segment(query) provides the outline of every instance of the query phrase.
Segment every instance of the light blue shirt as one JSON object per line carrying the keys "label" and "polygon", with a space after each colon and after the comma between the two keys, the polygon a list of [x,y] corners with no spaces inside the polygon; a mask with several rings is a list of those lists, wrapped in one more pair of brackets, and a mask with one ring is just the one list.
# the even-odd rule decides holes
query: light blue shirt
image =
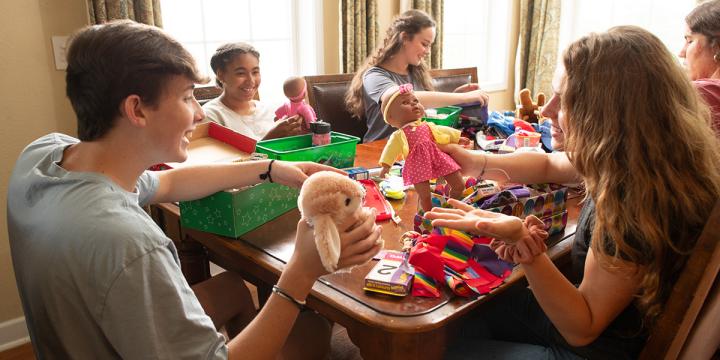
{"label": "light blue shirt", "polygon": [[8,193],[8,228],[14,269],[29,331],[37,358],[92,358],[96,359],[131,358],[227,358],[223,335],[217,332],[181,273],[176,248],[141,207],[151,199],[158,186],[158,176],[147,171],[138,179],[135,192],[128,192],[99,173],[69,172],[58,165],[66,148],[79,140],[60,134],[50,134],[35,141],[22,152],[11,175]]}

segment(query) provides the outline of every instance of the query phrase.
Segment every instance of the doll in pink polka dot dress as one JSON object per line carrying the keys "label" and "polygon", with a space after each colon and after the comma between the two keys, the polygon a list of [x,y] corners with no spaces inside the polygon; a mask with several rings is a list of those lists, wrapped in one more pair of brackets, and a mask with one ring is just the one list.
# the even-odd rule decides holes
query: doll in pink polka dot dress
{"label": "doll in pink polka dot dress", "polygon": [[415,95],[411,84],[403,84],[389,89],[383,94],[381,103],[384,119],[388,124],[399,129],[390,136],[384,149],[379,162],[383,169],[380,176],[385,176],[398,156],[401,155],[406,159],[402,174],[404,185],[413,185],[420,198],[420,204],[423,211],[428,211],[432,208],[431,193],[429,180],[444,176],[448,183],[451,197],[459,199],[464,189],[464,184],[460,171],[460,166],[448,155],[440,150],[436,144],[460,143],[460,130],[423,121],[424,108]]}

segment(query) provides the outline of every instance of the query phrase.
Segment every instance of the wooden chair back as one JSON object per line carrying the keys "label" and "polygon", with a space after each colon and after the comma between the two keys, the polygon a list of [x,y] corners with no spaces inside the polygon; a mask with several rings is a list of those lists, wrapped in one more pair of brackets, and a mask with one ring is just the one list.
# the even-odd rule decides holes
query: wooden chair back
{"label": "wooden chair back", "polygon": [[433,85],[436,91],[448,92],[452,92],[458,87],[465,84],[478,82],[477,69],[476,67],[471,67],[467,68],[445,69],[431,69],[429,72],[433,80]]}
{"label": "wooden chair back", "polygon": [[364,118],[358,119],[352,116],[345,105],[345,95],[354,76],[353,72],[348,74],[342,74],[307,76],[304,77],[307,84],[307,98],[308,102],[315,110],[318,118],[331,124],[333,132],[335,131],[359,137],[362,140],[367,130],[367,125]]}
{"label": "wooden chair back", "polygon": [[193,90],[194,95],[198,102],[202,105],[211,100],[221,95],[223,90],[215,85],[209,85],[207,86],[203,86],[195,87]]}
{"label": "wooden chair back", "polygon": [[[720,264],[720,200],[715,205],[691,255],[683,271],[674,287],[662,313],[651,333],[639,358],[648,360],[690,358],[696,359],[710,358],[717,349],[720,342],[720,304],[718,298],[718,274]],[[697,357],[701,353],[710,355],[704,357]]]}
{"label": "wooden chair back", "polygon": [[[307,87],[307,101],[316,111],[318,118],[330,123],[334,131],[356,136],[362,139],[367,131],[367,125],[364,118],[360,119],[354,118],[347,110],[344,99],[345,95],[355,73],[326,75],[305,76]],[[451,92],[459,86],[472,82],[477,83],[477,67],[446,69],[436,69],[430,70],[430,74],[433,79],[433,84],[437,91]]]}

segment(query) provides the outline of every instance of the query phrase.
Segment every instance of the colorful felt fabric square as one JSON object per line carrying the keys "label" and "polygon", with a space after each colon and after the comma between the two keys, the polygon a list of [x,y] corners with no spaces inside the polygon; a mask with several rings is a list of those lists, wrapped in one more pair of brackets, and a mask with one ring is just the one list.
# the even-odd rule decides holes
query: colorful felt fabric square
{"label": "colorful felt fabric square", "polygon": [[415,267],[416,271],[420,272],[438,281],[444,281],[444,272],[443,270],[444,266],[438,250],[430,246],[423,242],[418,242],[411,252],[408,262]]}
{"label": "colorful felt fabric square", "polygon": [[502,277],[495,276],[484,267],[471,259],[468,262],[468,267],[464,275],[465,279],[465,283],[477,293],[480,294],[484,294],[489,292],[503,283],[505,277],[506,277],[510,274],[509,272]]}
{"label": "colorful felt fabric square", "polygon": [[413,279],[412,294],[413,296],[430,297],[436,298],[440,297],[440,293],[437,284],[433,278],[424,274],[416,269],[415,275]]}
{"label": "colorful felt fabric square", "polygon": [[444,283],[458,296],[468,297],[486,294],[501,284],[512,271],[512,264],[500,260],[497,255],[489,246],[491,239],[484,237],[473,237],[466,233],[460,231],[444,228],[436,228],[431,235],[425,235],[417,237],[415,246],[411,249],[408,262],[415,267],[415,276],[412,293],[414,296],[439,297],[439,284]]}
{"label": "colorful felt fabric square", "polygon": [[476,243],[473,248],[471,258],[488,270],[494,275],[500,277],[506,277],[513,268],[513,264],[499,259],[496,253],[486,244],[478,244]]}
{"label": "colorful felt fabric square", "polygon": [[466,297],[470,297],[474,295],[474,293],[466,284],[464,279],[455,276],[450,274],[446,274],[445,281],[448,286],[456,295]]}
{"label": "colorful felt fabric square", "polygon": [[474,243],[471,236],[466,233],[456,230],[439,227],[435,229],[435,233],[444,236],[446,241],[441,255],[446,264],[456,271],[461,271],[465,269],[467,260],[471,254]]}

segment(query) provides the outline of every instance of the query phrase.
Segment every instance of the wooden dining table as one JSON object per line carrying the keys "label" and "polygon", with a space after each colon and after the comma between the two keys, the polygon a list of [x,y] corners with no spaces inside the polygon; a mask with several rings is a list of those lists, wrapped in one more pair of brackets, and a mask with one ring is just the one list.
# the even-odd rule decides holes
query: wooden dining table
{"label": "wooden dining table", "polygon": [[[516,267],[503,285],[488,294],[475,298],[458,297],[445,288],[438,299],[412,296],[399,297],[363,291],[364,278],[377,261],[371,261],[346,271],[325,275],[316,281],[307,299],[308,307],[345,327],[353,343],[359,347],[362,357],[366,359],[439,359],[443,357],[452,329],[463,316],[511,288],[526,285],[521,267]],[[151,214],[178,247],[184,274],[191,284],[210,276],[208,261],[240,274],[258,287],[261,299],[269,294],[268,290],[278,279],[293,251],[296,227],[300,214],[296,208],[236,239],[181,227],[179,220],[179,210],[176,204],[161,204],[152,207]],[[399,240],[402,234],[413,229],[413,219],[417,211],[417,196],[411,189],[404,199],[391,201],[392,207],[401,220],[399,224],[387,220],[381,223],[385,249],[399,250],[402,245]],[[579,210],[577,194],[570,192],[567,200],[568,220],[564,231],[550,237],[548,254],[560,267],[567,266]],[[355,166],[375,167],[385,141],[357,145]]]}

